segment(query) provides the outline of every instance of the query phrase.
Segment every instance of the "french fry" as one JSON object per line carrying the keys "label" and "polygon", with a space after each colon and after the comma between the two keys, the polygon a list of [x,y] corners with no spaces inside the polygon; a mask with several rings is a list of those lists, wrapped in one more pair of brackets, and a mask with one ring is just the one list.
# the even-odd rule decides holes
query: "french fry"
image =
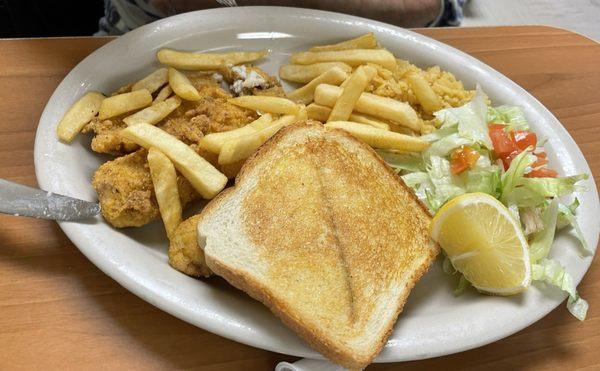
{"label": "french fry", "polygon": [[169,85],[165,85],[159,92],[154,99],[152,103],[153,104],[155,104],[163,101],[167,99],[173,92],[172,88]]}
{"label": "french fry", "polygon": [[[412,107],[406,103],[398,101],[394,99],[382,97],[368,93],[362,93],[354,108],[355,111],[391,121],[416,131],[420,131],[421,121]],[[315,91],[315,103],[326,106],[332,107],[342,93],[342,88],[332,85],[320,84]]]}
{"label": "french fry", "polygon": [[152,102],[152,96],[146,89],[140,89],[132,92],[115,95],[102,100],[99,111],[99,119],[102,120],[116,116],[128,112],[143,108],[149,106]]}
{"label": "french fry", "polygon": [[393,72],[388,69],[385,68],[380,65],[372,63],[368,63],[367,65],[376,69],[379,77],[380,77],[385,80],[388,80],[393,79],[394,75]]}
{"label": "french fry", "polygon": [[350,121],[368,125],[374,127],[384,130],[390,130],[391,125],[387,123],[370,116],[364,114],[356,113],[352,113],[349,118]]}
{"label": "french fry", "polygon": [[168,73],[169,81],[169,85],[176,94],[182,98],[188,100],[192,101],[196,101],[200,99],[200,95],[195,87],[191,83],[189,79],[182,73],[178,71],[174,68],[170,67]]}
{"label": "french fry", "polygon": [[312,102],[314,95],[314,91],[318,85],[323,83],[328,84],[338,85],[348,77],[348,73],[337,67],[333,67],[312,80],[307,84],[287,94],[287,97],[297,103],[306,104]]}
{"label": "french fry", "polygon": [[416,132],[406,127],[398,125],[390,125],[390,131],[410,136],[418,136]]}
{"label": "french fry", "polygon": [[[383,130],[390,130],[391,125],[385,122],[370,116],[354,112],[349,116],[349,121],[368,125],[379,128]],[[326,122],[331,112],[331,108],[313,103],[306,107],[308,116],[311,119],[323,122]]]}
{"label": "french fry", "polygon": [[334,67],[338,67],[348,74],[352,72],[352,67],[345,63],[339,62],[325,62],[321,63],[317,63],[308,65],[284,65],[280,67],[279,74],[280,78],[286,80],[301,83],[307,83],[327,71]]}
{"label": "french fry", "polygon": [[239,161],[234,163],[222,165],[219,165],[219,170],[224,174],[230,179],[234,179],[241,169],[241,168],[245,162],[245,160],[241,160]]}
{"label": "french fry", "polygon": [[203,53],[183,52],[170,49],[162,49],[157,53],[157,57],[160,63],[179,69],[186,70],[218,70],[229,65],[234,65],[252,62],[264,57],[269,53],[265,50],[253,52],[210,53]]}
{"label": "french fry", "polygon": [[365,142],[372,147],[382,149],[390,149],[405,152],[421,152],[428,148],[429,143],[419,138],[393,132],[380,129],[357,123],[344,121],[334,121],[323,125],[328,129],[341,129],[346,131]]}
{"label": "french fry", "polygon": [[175,168],[173,164],[166,155],[156,148],[151,147],[148,152],[147,158],[156,198],[160,212],[169,239],[182,220],[182,207],[178,189],[177,176]]}
{"label": "french fry", "polygon": [[423,77],[416,73],[410,73],[407,77],[408,84],[413,91],[417,99],[423,108],[426,112],[431,113],[435,112],[443,108],[442,102],[438,96],[433,90],[428,83]]}
{"label": "french fry", "polygon": [[230,140],[247,135],[248,135],[263,129],[271,124],[272,120],[272,116],[268,113],[263,115],[256,120],[240,128],[223,132],[209,134],[200,139],[198,143],[199,147],[213,153],[219,153],[224,143]]}
{"label": "french fry", "polygon": [[88,92],[69,108],[62,118],[57,127],[57,135],[60,140],[67,143],[71,142],[82,129],[99,111],[102,101],[106,98],[103,94],[96,92]]}
{"label": "french fry", "polygon": [[259,131],[246,136],[240,137],[227,141],[223,146],[219,155],[218,164],[223,165],[232,164],[247,158],[253,153],[264,143],[282,128],[297,121],[297,117],[294,115],[286,115],[274,121],[267,127]]}
{"label": "french fry", "polygon": [[155,147],[166,155],[172,161],[176,168],[180,172],[189,180],[191,184],[200,194],[203,198],[210,199],[217,195],[225,186],[227,182],[227,177],[221,173],[212,165],[200,156],[190,147],[173,136],[158,128],[149,124],[142,123],[137,125],[130,126],[120,131],[120,135],[132,141],[145,148]]}
{"label": "french fry", "polygon": [[436,130],[435,126],[434,126],[430,124],[423,124],[421,128],[421,134],[423,135],[431,133]]}
{"label": "french fry", "polygon": [[331,108],[321,105],[315,103],[311,103],[306,107],[308,118],[314,120],[320,121],[322,122],[326,122],[328,117],[331,112]]}
{"label": "french fry", "polygon": [[296,115],[300,109],[299,105],[288,99],[279,97],[267,96],[242,96],[228,99],[228,102],[238,106],[254,110],[271,113],[292,115]]}
{"label": "french fry", "polygon": [[341,121],[348,120],[353,110],[356,103],[372,78],[374,77],[377,72],[374,68],[366,66],[360,66],[346,79],[345,84],[340,95],[337,99],[328,118],[328,121]]}
{"label": "french fry", "polygon": [[150,74],[134,84],[131,89],[133,91],[141,89],[147,89],[151,94],[153,93],[168,82],[168,70],[164,67],[156,70]]}
{"label": "french fry", "polygon": [[323,62],[344,62],[351,66],[357,66],[362,64],[371,63],[378,64],[390,70],[396,68],[396,60],[393,54],[386,50],[382,49],[353,49],[351,50],[314,52],[300,52],[292,54],[289,61],[293,64],[298,64],[305,65]]}
{"label": "french fry", "polygon": [[336,51],[354,49],[372,49],[377,47],[377,41],[373,33],[367,33],[356,38],[344,41],[339,43],[328,45],[315,46],[310,48],[309,51],[314,52],[332,51]]}
{"label": "french fry", "polygon": [[143,123],[154,125],[162,120],[181,105],[181,100],[178,96],[174,96],[163,101],[152,105],[125,118],[123,120],[128,126]]}
{"label": "french fry", "polygon": [[308,114],[306,108],[307,107],[303,104],[301,104],[299,108],[299,110],[296,115],[296,121],[304,121],[308,120]]}

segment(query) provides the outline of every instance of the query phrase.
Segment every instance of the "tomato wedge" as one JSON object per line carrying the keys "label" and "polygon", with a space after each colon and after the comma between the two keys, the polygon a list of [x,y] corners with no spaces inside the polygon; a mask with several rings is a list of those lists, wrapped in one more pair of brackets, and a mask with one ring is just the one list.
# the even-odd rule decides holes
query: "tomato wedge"
{"label": "tomato wedge", "polygon": [[526,130],[520,131],[511,131],[511,136],[516,146],[520,151],[524,151],[529,147],[535,148],[537,144],[537,137],[535,133]]}
{"label": "tomato wedge", "polygon": [[537,168],[547,164],[548,162],[547,158],[543,157],[536,156],[537,158],[537,160],[532,164],[532,168]]}
{"label": "tomato wedge", "polygon": [[505,157],[509,155],[514,152],[518,152],[518,148],[513,140],[508,135],[505,130],[506,125],[496,124],[491,124],[488,128],[490,138],[495,152],[500,158]]}
{"label": "tomato wedge", "polygon": [[[537,138],[536,134],[527,130],[513,130],[508,133],[506,131],[506,126],[501,124],[490,124],[488,128],[490,138],[492,142],[495,154],[502,162],[505,170],[508,170],[511,163],[516,156],[530,147],[535,149],[537,145]],[[526,175],[528,177],[556,177],[557,173],[553,170],[544,167],[548,162],[546,152],[542,152],[535,154],[537,159],[531,166],[535,169]],[[457,163],[457,169],[461,169]]]}
{"label": "tomato wedge", "polygon": [[505,170],[508,170],[509,167],[514,158],[516,158],[520,152],[516,151],[513,152],[505,156],[499,157],[503,164]]}
{"label": "tomato wedge", "polygon": [[532,178],[555,178],[559,175],[558,174],[557,172],[551,169],[545,168],[537,168],[539,169],[534,169],[530,172],[524,175],[525,177]]}
{"label": "tomato wedge", "polygon": [[480,156],[480,153],[468,146],[463,145],[452,152],[450,160],[452,174],[458,174],[472,167],[476,162]]}

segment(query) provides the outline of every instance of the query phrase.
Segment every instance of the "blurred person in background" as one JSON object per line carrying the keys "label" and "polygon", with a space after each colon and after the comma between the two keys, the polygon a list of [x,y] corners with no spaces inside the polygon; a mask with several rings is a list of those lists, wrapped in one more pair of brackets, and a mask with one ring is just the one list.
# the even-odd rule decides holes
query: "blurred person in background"
{"label": "blurred person in background", "polygon": [[294,1],[288,0],[104,0],[105,8],[105,15],[100,19],[98,35],[119,35],[143,25],[168,16],[197,10],[229,6],[246,6],[255,5],[288,6],[332,11],[355,15],[405,27],[459,26],[462,16],[462,7],[467,0],[298,0]]}
{"label": "blurred person in background", "polygon": [[405,27],[458,26],[462,19],[462,7],[467,0],[279,0],[84,0],[55,0],[51,1],[29,0],[0,0],[0,37],[34,37],[104,35],[119,35],[161,18],[190,11],[229,6],[260,5],[289,6],[333,11],[365,17]]}

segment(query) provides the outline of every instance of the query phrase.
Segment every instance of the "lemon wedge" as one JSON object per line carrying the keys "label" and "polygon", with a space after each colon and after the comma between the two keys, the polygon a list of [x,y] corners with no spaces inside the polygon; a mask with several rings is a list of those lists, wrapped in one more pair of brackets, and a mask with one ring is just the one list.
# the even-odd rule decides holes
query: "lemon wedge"
{"label": "lemon wedge", "polygon": [[519,223],[504,205],[492,196],[482,193],[469,193],[454,198],[442,207],[434,217],[431,226],[431,237],[439,243],[457,270],[462,273],[469,282],[480,291],[500,295],[511,295],[522,291],[528,287],[531,281],[531,268],[527,242]]}

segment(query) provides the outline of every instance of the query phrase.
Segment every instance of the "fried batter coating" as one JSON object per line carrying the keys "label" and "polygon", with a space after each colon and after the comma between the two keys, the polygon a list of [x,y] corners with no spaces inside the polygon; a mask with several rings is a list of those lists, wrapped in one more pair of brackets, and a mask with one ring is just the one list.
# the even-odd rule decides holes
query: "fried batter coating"
{"label": "fried batter coating", "polygon": [[115,155],[119,155],[132,152],[140,148],[136,143],[122,137],[119,133],[119,131],[127,126],[122,120],[123,117],[110,118],[112,119],[100,120],[95,118],[86,125],[82,131],[83,133],[94,132],[95,134],[92,140],[91,145],[92,150],[99,153],[103,153]]}
{"label": "fried batter coating", "polygon": [[[187,144],[197,143],[202,136],[209,133],[230,130],[240,127],[256,119],[258,114],[250,110],[236,106],[226,101],[233,96],[221,88],[211,74],[201,73],[194,73],[190,75],[190,80],[197,89],[201,97],[198,101],[183,101],[181,105],[161,122],[156,125]],[[94,118],[84,129],[83,133],[94,132],[95,136],[92,140],[92,151],[116,155],[121,155],[132,152],[139,148],[136,144],[120,136],[119,131],[127,125],[121,120],[129,114],[101,121]]]}
{"label": "fried batter coating", "polygon": [[203,251],[198,245],[197,236],[197,225],[201,215],[194,215],[181,223],[175,231],[170,241],[169,249],[168,253],[169,257],[169,262],[172,267],[187,275],[194,277],[209,277],[212,273],[205,262]]}
{"label": "fried batter coating", "polygon": [[[119,155],[136,151],[102,165],[95,173],[92,184],[97,192],[105,219],[115,227],[142,226],[159,217],[159,211],[146,159],[147,151],[139,148],[136,144],[121,137],[119,133],[127,125],[121,120],[128,114],[102,121],[94,120],[86,126],[85,131],[92,131],[97,134],[92,141],[92,149],[97,152]],[[181,105],[161,122],[157,126],[189,145],[203,157],[231,178],[237,173],[241,164],[233,164],[222,167],[217,164],[217,155],[198,148],[197,143],[206,134],[236,129],[256,119],[258,115],[253,111],[233,105],[226,101],[233,96],[225,91],[214,78],[212,73],[196,72],[188,75],[192,83],[201,95],[201,99],[197,101],[183,101]],[[182,200],[182,206],[200,197],[185,178],[179,175],[178,179],[180,196]],[[279,94],[277,89],[281,89],[277,80],[256,68],[256,72],[269,78],[270,87],[260,93]],[[126,91],[127,87],[123,87],[122,91]]]}
{"label": "fried batter coating", "polygon": [[205,134],[232,130],[238,128],[254,120],[258,117],[256,113],[250,110],[236,106],[228,102],[227,99],[233,97],[219,86],[214,85],[200,85],[196,87],[202,98],[197,101],[185,101],[172,113],[168,116],[160,126],[164,130],[173,135],[187,144],[197,143]]}
{"label": "fried batter coating", "polygon": [[[103,216],[112,225],[119,228],[123,227],[142,226],[159,217],[159,211],[147,162],[147,152],[144,148],[133,153],[107,162],[100,166],[94,175],[92,184],[98,195]],[[189,182],[182,176],[178,175],[179,194],[183,205],[200,198],[199,194],[195,191]]]}

